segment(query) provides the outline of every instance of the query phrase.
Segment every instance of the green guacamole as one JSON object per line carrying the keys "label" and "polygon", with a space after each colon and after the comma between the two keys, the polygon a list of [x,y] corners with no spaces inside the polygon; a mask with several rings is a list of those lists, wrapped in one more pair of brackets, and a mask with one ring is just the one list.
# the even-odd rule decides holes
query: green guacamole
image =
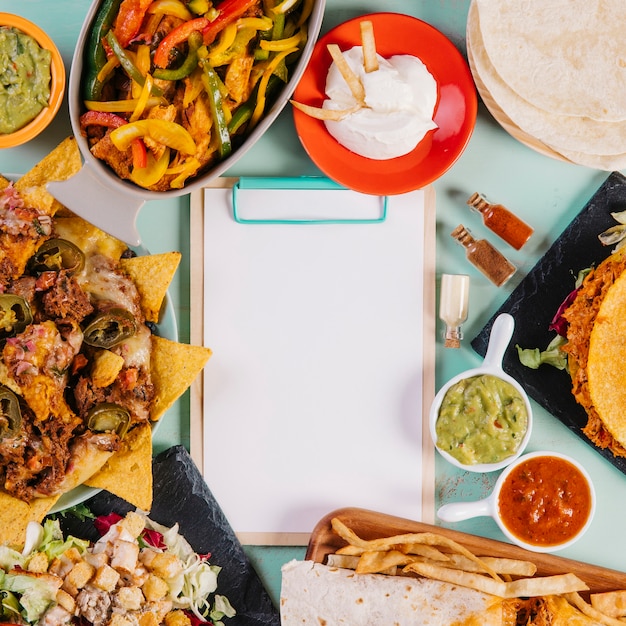
{"label": "green guacamole", "polygon": [[443,399],[436,424],[437,446],[465,465],[498,462],[516,453],[527,430],[528,417],[524,400],[518,391],[509,383],[495,376],[489,375],[481,375],[461,380],[448,390]]}
{"label": "green guacamole", "polygon": [[15,28],[7,27],[0,27],[0,134],[9,134],[18,130],[34,119],[49,102],[51,77],[51,52],[40,47],[34,39]]}

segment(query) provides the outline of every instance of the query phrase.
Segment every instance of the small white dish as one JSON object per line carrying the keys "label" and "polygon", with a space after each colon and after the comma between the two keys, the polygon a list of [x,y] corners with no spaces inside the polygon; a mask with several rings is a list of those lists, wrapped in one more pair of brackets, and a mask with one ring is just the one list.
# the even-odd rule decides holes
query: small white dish
{"label": "small white dish", "polygon": [[[491,516],[509,541],[527,550],[542,553],[558,551],[569,547],[583,536],[591,524],[595,514],[596,504],[596,494],[591,478],[583,466],[575,459],[557,452],[538,451],[523,455],[505,469],[499,477],[490,495],[483,499],[472,502],[447,503],[438,509],[437,514],[439,519],[445,522],[454,523],[477,517]],[[538,545],[526,542],[511,532],[504,522],[500,514],[499,501],[500,492],[508,477],[519,465],[531,459],[546,456],[565,460],[578,469],[588,484],[590,499],[590,509],[586,522],[577,533],[568,540],[547,545]]]}
{"label": "small white dish", "polygon": [[[432,439],[439,453],[449,462],[459,468],[469,471],[483,473],[501,470],[515,460],[522,454],[528,443],[531,435],[533,418],[532,409],[528,396],[522,386],[502,369],[502,359],[513,334],[514,326],[514,318],[509,314],[500,314],[493,324],[486,354],[481,366],[461,373],[450,380],[438,391],[431,406],[429,417],[429,426]],[[451,387],[462,380],[481,375],[492,375],[508,383],[518,391],[525,403],[527,414],[527,428],[522,440],[515,453],[498,462],[488,463],[464,464],[437,445],[438,436],[436,430],[436,426],[442,402],[446,394]]]}

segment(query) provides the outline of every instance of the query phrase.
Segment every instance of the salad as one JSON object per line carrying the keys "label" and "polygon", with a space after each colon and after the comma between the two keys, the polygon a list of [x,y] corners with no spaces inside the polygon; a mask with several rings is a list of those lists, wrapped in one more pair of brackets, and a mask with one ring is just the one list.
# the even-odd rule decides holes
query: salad
{"label": "salad", "polygon": [[225,596],[216,593],[218,575],[221,568],[208,562],[210,555],[198,555],[179,532],[177,524],[170,528],[160,525],[141,512],[130,512],[123,518],[117,514],[96,518],[94,522],[102,537],[94,543],[72,536],[63,537],[58,519],[47,518],[43,524],[29,522],[23,547],[0,546],[0,576],[1,620],[5,623],[45,626],[72,624],[100,626],[195,626],[202,624],[224,626],[223,619],[234,616],[236,611]]}

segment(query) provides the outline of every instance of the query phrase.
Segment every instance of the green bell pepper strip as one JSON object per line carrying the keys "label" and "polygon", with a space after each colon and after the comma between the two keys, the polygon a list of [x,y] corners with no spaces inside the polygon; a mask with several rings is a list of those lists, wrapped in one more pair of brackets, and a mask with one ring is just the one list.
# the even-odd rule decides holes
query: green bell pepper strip
{"label": "green bell pepper strip", "polygon": [[98,78],[99,73],[106,63],[107,57],[102,41],[111,27],[119,9],[122,0],[105,0],[99,9],[95,18],[87,40],[83,59],[85,70],[83,81],[83,97],[87,100],[99,100],[104,84]]}
{"label": "green bell pepper strip", "polygon": [[189,51],[185,59],[178,69],[170,69],[156,68],[153,73],[153,77],[157,79],[173,81],[181,80],[190,74],[198,66],[198,50],[203,43],[203,39],[200,31],[194,31],[189,35],[188,42]]}
{"label": "green bell pepper strip", "polygon": [[[248,100],[241,104],[234,113],[228,124],[228,129],[231,136],[235,135],[240,129],[244,125],[250,120],[255,109],[258,92],[258,81],[255,89]],[[277,76],[273,74],[270,78],[266,90],[266,98],[270,101],[278,88],[285,83]]]}
{"label": "green bell pepper strip", "polygon": [[[143,86],[145,82],[145,78],[133,61],[119,43],[112,30],[109,30],[105,38],[106,41],[119,61],[126,74],[134,81],[140,85]],[[162,90],[154,84],[150,92],[154,95],[162,95]]]}
{"label": "green bell pepper strip", "polygon": [[231,139],[224,111],[222,107],[222,98],[219,86],[219,80],[215,71],[207,62],[203,66],[204,71],[202,78],[209,100],[209,106],[217,136],[218,144],[218,150],[221,158],[225,158],[231,153],[232,149]]}

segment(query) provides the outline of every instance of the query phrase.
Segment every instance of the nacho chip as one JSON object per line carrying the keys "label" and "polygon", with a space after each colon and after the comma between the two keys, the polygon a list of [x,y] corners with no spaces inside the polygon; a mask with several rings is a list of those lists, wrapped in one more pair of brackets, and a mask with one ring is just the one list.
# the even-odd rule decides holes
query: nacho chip
{"label": "nacho chip", "polygon": [[58,236],[75,244],[87,257],[93,254],[102,254],[117,261],[127,249],[127,245],[106,233],[80,217],[72,215],[73,216],[57,217],[55,220],[55,230]]}
{"label": "nacho chip", "polygon": [[91,369],[91,378],[95,387],[103,388],[113,384],[124,365],[124,357],[105,349],[101,349],[94,353]]}
{"label": "nacho chip", "polygon": [[41,522],[45,516],[51,509],[58,499],[58,496],[43,498],[37,498],[30,504],[16,498],[4,492],[0,491],[0,544],[22,545],[24,541],[24,537],[27,525],[31,521]]}
{"label": "nacho chip", "polygon": [[152,432],[150,424],[142,423],[128,432],[122,443],[121,449],[111,456],[98,472],[85,481],[86,485],[97,488],[101,488],[125,500],[131,504],[145,511],[149,511],[152,504]]}
{"label": "nacho chip", "polygon": [[158,323],[163,300],[180,262],[182,255],[178,252],[169,252],[167,253],[120,259],[120,266],[134,281],[140,294],[142,311],[147,321]]}
{"label": "nacho chip", "polygon": [[38,209],[51,216],[55,214],[62,206],[47,190],[46,186],[48,182],[65,180],[76,174],[80,170],[82,163],[79,150],[75,138],[69,137],[62,142],[27,173],[16,182],[15,186],[27,205]]}
{"label": "nacho chip", "polygon": [[152,407],[150,419],[156,421],[162,416],[187,389],[202,370],[212,353],[209,348],[178,343],[156,336],[152,336],[151,376],[155,389],[155,400]]}

